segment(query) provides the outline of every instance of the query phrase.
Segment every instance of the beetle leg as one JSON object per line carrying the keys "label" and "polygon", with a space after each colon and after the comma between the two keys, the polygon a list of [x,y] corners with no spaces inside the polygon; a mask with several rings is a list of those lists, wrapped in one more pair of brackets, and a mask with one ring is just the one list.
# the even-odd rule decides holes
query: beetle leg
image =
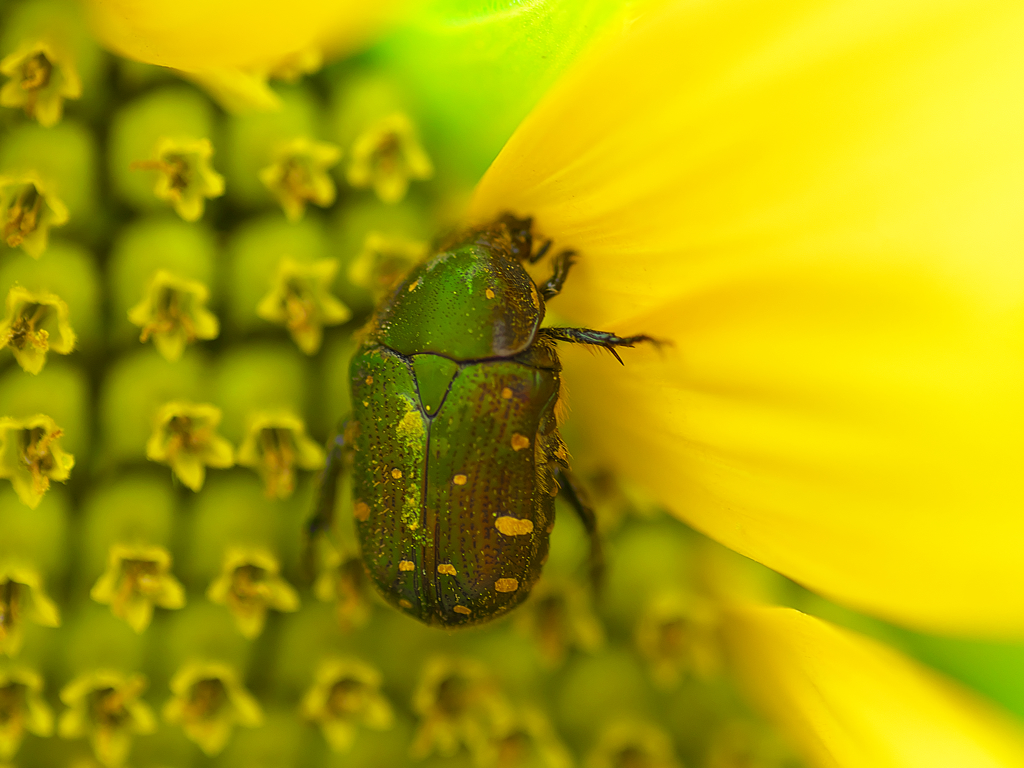
{"label": "beetle leg", "polygon": [[552,327],[539,329],[537,335],[553,341],[561,341],[602,347],[606,349],[622,364],[624,364],[615,347],[633,347],[636,343],[649,342],[659,346],[663,342],[646,335],[640,335],[625,337],[620,337],[613,333],[581,328]]}
{"label": "beetle leg", "polygon": [[[540,287],[540,291],[545,301],[549,300],[560,293],[570,269],[575,263],[574,257],[577,253],[572,250],[565,250],[557,254],[553,259],[553,275]],[[549,241],[544,245],[549,245]]]}
{"label": "beetle leg", "polygon": [[335,513],[338,482],[345,465],[345,457],[352,451],[346,439],[348,420],[341,423],[337,432],[328,442],[328,448],[325,465],[318,478],[313,511],[305,526],[305,538],[302,561],[304,572],[311,578],[315,573],[315,554],[314,549],[316,541],[332,527]]}
{"label": "beetle leg", "polygon": [[581,521],[590,540],[589,576],[593,590],[595,594],[599,592],[603,582],[604,570],[603,550],[598,529],[596,515],[589,503],[585,489],[568,468],[563,466],[556,471],[556,477],[559,482],[559,492],[572,507]]}
{"label": "beetle leg", "polygon": [[543,258],[549,250],[553,242],[551,239],[547,239],[542,243],[537,252],[529,256],[527,260],[530,264],[534,264]]}

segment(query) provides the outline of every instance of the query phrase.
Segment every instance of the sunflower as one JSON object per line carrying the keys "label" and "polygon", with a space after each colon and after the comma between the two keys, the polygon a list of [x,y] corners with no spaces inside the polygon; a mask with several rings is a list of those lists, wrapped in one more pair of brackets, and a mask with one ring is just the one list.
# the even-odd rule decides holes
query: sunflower
{"label": "sunflower", "polygon": [[[39,97],[6,100],[25,115],[3,123],[0,178],[16,179],[17,245],[31,241],[35,198],[68,210],[39,222],[110,256],[103,263],[41,228],[30,251],[41,266],[0,269],[1,288],[48,295],[68,308],[82,357],[48,361],[30,386],[15,364],[0,374],[0,419],[56,422],[77,460],[32,496],[40,517],[29,519],[13,493],[0,500],[0,555],[33,576],[32,589],[68,582],[67,628],[22,627],[23,585],[14,574],[0,588],[0,629],[20,639],[39,679],[148,679],[173,691],[162,731],[137,726],[132,755],[189,762],[194,741],[228,765],[257,759],[303,760],[332,747],[357,764],[439,755],[486,765],[617,765],[790,766],[789,748],[730,692],[733,679],[811,766],[1024,766],[1024,733],[1017,719],[904,651],[935,659],[1019,711],[1019,697],[961,660],[973,647],[1010,653],[1024,626],[1020,465],[1024,382],[1020,202],[1024,202],[1023,11],[1011,3],[766,0],[492,3],[178,3],[88,0],[93,34],[115,54],[175,71],[233,114],[223,117],[195,89],[168,82],[166,71],[120,61],[114,97],[69,5],[48,38],[54,1],[20,0],[5,18],[6,93],[36,87]],[[553,311],[559,323],[654,336],[669,343],[631,351],[623,367],[569,345],[561,351],[571,414],[565,428],[580,472],[590,480],[614,564],[602,603],[580,586],[585,536],[571,524],[519,619],[478,634],[444,637],[373,605],[343,523],[324,558],[315,593],[335,605],[297,598],[299,527],[310,502],[312,462],[288,461],[288,483],[234,451],[254,425],[286,412],[294,434],[325,436],[328,420],[347,408],[344,381],[354,325],[442,226],[485,224],[505,212],[532,219],[536,235],[581,254]],[[120,551],[161,553],[161,577],[187,591],[142,625],[150,645],[103,607],[77,602]],[[192,456],[197,483],[148,448],[181,403],[204,403],[219,455],[186,429],[176,448]],[[288,599],[264,601],[251,628],[217,589],[244,569],[265,571]],[[139,348],[128,314],[139,306],[183,337],[174,350]],[[44,658],[42,631],[75,649],[61,667]],[[109,184],[96,183],[96,125],[108,142]],[[215,738],[198,735],[194,723],[232,708],[259,714],[218,718]],[[300,713],[319,724],[344,721],[344,738],[324,737],[301,725]],[[266,300],[296,295],[289,317],[271,317]],[[369,51],[315,74],[327,59],[351,54],[392,27]],[[324,677],[321,671],[341,657],[360,675]],[[112,310],[108,330],[94,320],[99,295]],[[366,701],[389,716],[358,725]],[[143,469],[148,454],[180,479]],[[85,532],[78,549],[67,544],[71,525]],[[92,413],[86,380],[101,382]],[[316,291],[295,282],[313,268]]]}

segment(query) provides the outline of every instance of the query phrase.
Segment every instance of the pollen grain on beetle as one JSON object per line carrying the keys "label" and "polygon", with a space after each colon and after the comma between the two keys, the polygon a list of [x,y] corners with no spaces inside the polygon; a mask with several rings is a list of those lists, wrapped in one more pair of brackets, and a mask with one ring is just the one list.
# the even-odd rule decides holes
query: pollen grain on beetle
{"label": "pollen grain on beetle", "polygon": [[510,577],[504,577],[496,580],[494,587],[497,592],[504,593],[515,592],[519,587],[519,583],[518,579]]}

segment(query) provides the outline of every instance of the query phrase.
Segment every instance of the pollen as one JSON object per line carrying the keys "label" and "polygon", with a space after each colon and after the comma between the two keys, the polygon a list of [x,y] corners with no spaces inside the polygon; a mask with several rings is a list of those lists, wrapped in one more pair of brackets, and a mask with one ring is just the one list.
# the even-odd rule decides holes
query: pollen
{"label": "pollen", "polygon": [[506,399],[507,400],[512,398],[513,394],[512,390],[508,387],[504,387],[501,391],[501,395],[502,399]]}
{"label": "pollen", "polygon": [[365,380],[366,385],[372,385],[374,381],[373,377],[372,375],[368,375]]}
{"label": "pollen", "polygon": [[491,288],[487,288],[485,292],[486,298],[488,299],[492,299],[496,296],[494,292]]}
{"label": "pollen", "polygon": [[464,615],[471,615],[472,611],[468,607],[460,605],[455,605],[452,610],[456,613]]}
{"label": "pollen", "polygon": [[409,292],[413,292],[418,286],[419,285],[419,281],[418,279],[409,285],[408,290]]}
{"label": "pollen", "polygon": [[511,445],[514,451],[518,451],[530,447],[530,439],[527,437],[518,433],[514,433],[511,440]]}
{"label": "pollen", "polygon": [[403,598],[398,601],[398,605],[402,608],[407,610],[412,608],[412,603],[406,599]]}
{"label": "pollen", "polygon": [[455,567],[451,564],[447,563],[442,563],[437,566],[438,573],[452,575],[456,575],[456,571]]}
{"label": "pollen", "polygon": [[466,484],[468,479],[466,474],[456,474],[453,478],[453,483],[456,485],[462,486]]}
{"label": "pollen", "polygon": [[500,578],[495,583],[495,591],[502,593],[508,593],[516,591],[519,586],[518,580],[514,578]]}
{"label": "pollen", "polygon": [[391,476],[395,479],[401,479],[403,475],[402,471],[396,467],[391,472]]}
{"label": "pollen", "polygon": [[528,519],[522,519],[509,516],[500,516],[495,521],[495,528],[502,534],[509,536],[527,535],[533,532],[534,528],[533,522]]}
{"label": "pollen", "polygon": [[406,572],[415,570],[415,563],[410,560],[400,560],[398,567],[399,571]]}
{"label": "pollen", "polygon": [[367,520],[370,514],[371,510],[368,504],[361,500],[355,502],[353,514],[356,519],[363,522]]}

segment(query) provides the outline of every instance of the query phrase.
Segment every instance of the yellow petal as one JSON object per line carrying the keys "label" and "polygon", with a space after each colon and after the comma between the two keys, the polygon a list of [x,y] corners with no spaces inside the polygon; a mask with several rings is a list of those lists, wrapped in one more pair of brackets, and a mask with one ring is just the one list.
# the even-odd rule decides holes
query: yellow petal
{"label": "yellow petal", "polygon": [[1024,635],[1024,485],[1018,481],[1024,461],[1024,140],[1024,6],[1010,2],[852,0],[776,3],[724,0],[713,3],[674,2],[638,22],[571,73],[519,128],[478,187],[472,214],[483,221],[506,209],[534,216],[541,234],[581,253],[563,295],[551,306],[573,322],[625,334],[644,332],[675,343],[662,353],[623,353],[626,367],[568,350],[565,355],[573,417],[591,426],[598,447],[688,522],[729,546],[841,601],[894,620],[939,631]]}
{"label": "yellow petal", "polygon": [[276,105],[274,94],[259,81],[269,74],[292,74],[310,69],[305,63],[318,64],[325,55],[338,55],[353,50],[371,36],[404,4],[393,0],[368,3],[346,1],[297,0],[285,4],[274,0],[147,0],[87,0],[92,29],[103,44],[122,56],[191,73],[196,81],[205,86],[229,108],[244,106],[269,109]]}
{"label": "yellow petal", "polygon": [[1024,766],[1024,734],[1017,723],[965,690],[880,643],[790,609],[751,607],[728,611],[724,626],[727,649],[734,667],[751,694],[793,737],[813,766],[844,768],[989,768]]}

